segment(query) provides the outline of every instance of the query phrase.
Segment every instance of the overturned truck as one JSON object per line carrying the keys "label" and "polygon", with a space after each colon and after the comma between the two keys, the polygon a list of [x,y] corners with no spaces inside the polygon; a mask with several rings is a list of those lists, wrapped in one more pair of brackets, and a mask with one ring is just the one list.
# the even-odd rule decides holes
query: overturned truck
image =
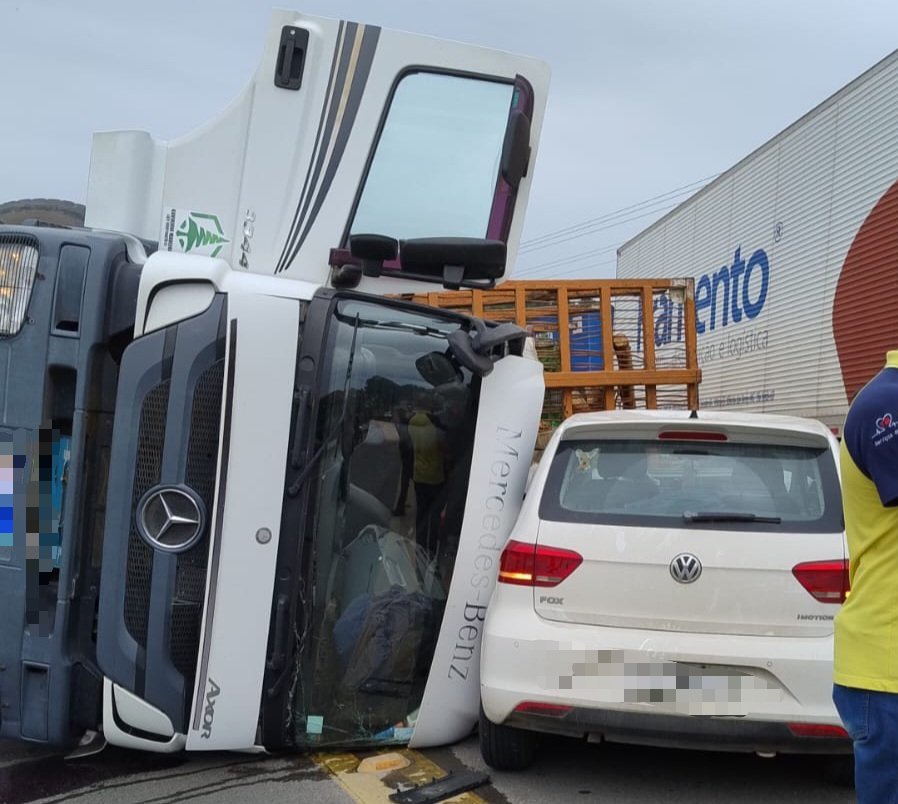
{"label": "overturned truck", "polygon": [[[540,364],[524,357],[524,330],[384,297],[432,284],[444,288],[491,287],[503,279],[518,243],[546,95],[547,69],[530,59],[346,22],[275,12],[264,57],[252,82],[218,120],[183,139],[164,143],[138,131],[95,136],[84,228],[0,225],[0,311],[4,526],[0,539],[0,736],[67,748],[92,738],[146,750],[299,748],[337,744],[446,743],[469,733],[477,717],[479,632],[493,580],[490,569],[518,512],[544,391]],[[501,402],[508,392],[519,401],[512,411]]]}
{"label": "overturned truck", "polygon": [[[548,301],[512,285],[512,294],[543,304],[538,320],[478,301],[510,276],[523,221],[548,85],[546,66],[529,59],[353,23],[275,12],[264,57],[252,82],[220,118],[192,135],[166,144],[142,132],[99,133],[94,140],[84,228],[0,224],[1,444],[4,514],[0,543],[0,736],[69,749],[92,740],[151,751],[299,749],[340,745],[443,745],[469,735],[478,717],[480,633],[501,550],[517,515],[539,431],[582,405],[665,404],[670,383],[688,390],[680,405],[697,403],[694,349],[674,367],[663,354],[671,325],[691,327],[695,311],[689,282],[638,286],[636,294],[591,288]],[[553,380],[552,351],[568,362],[576,325],[559,325],[573,308],[594,324],[591,304],[599,304],[602,364],[588,360]],[[612,336],[628,335],[627,360],[611,371]]]}

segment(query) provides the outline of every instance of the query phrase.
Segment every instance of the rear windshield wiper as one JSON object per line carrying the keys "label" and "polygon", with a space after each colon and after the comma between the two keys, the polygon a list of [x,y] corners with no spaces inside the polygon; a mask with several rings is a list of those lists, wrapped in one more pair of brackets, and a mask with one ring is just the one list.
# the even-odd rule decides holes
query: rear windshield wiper
{"label": "rear windshield wiper", "polygon": [[760,516],[752,513],[732,512],[693,512],[687,511],[683,513],[683,519],[688,522],[744,522],[768,524],[780,524],[782,521],[781,517],[771,516]]}

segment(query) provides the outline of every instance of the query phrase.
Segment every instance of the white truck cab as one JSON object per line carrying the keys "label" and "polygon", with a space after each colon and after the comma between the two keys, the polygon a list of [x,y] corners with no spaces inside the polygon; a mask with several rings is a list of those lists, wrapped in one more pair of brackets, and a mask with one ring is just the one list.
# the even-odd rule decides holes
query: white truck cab
{"label": "white truck cab", "polygon": [[[498,556],[520,506],[543,399],[542,366],[523,356],[524,331],[389,298],[433,282],[445,288],[491,287],[508,276],[518,244],[547,91],[547,69],[532,59],[368,26],[277,11],[256,77],[219,119],[179,141],[161,142],[140,131],[97,134],[92,155],[85,230],[0,226],[0,285],[13,304],[0,321],[5,373],[0,441],[8,446],[15,504],[0,540],[0,599],[7,614],[0,628],[0,692],[15,704],[0,713],[0,736],[69,747],[96,730],[113,744],[158,751],[221,749],[254,750],[396,743],[434,746],[464,737],[478,720],[479,640]],[[50,522],[40,511],[52,470],[63,479],[61,513]]]}

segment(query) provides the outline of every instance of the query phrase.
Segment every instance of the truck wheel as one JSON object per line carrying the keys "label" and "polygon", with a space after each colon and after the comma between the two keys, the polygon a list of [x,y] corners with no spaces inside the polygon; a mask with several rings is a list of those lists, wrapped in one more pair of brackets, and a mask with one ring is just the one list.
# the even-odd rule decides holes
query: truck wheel
{"label": "truck wheel", "polygon": [[494,724],[486,716],[481,706],[479,721],[479,738],[481,755],[488,766],[497,770],[512,771],[524,770],[532,765],[536,757],[539,737],[536,733],[507,726]]}
{"label": "truck wheel", "polygon": [[85,205],[59,199],[24,199],[0,203],[0,224],[6,224],[17,225],[30,220],[36,220],[42,223],[58,226],[79,227],[84,226],[85,210]]}

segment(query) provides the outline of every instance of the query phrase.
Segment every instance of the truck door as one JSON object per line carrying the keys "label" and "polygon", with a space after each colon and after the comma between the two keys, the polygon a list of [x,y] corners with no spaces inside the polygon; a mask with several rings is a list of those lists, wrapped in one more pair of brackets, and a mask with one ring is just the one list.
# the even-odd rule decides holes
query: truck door
{"label": "truck door", "polygon": [[[535,441],[543,395],[541,363],[508,353],[484,371],[469,367],[464,351],[476,327],[471,319],[445,311],[376,297],[320,291],[310,306],[298,372],[301,398],[306,387],[314,399],[313,438],[303,459],[287,469],[266,677],[262,695],[262,739],[266,747],[322,748],[329,745],[408,743],[424,746],[452,743],[470,734],[479,713],[479,639],[500,553],[519,509]],[[218,728],[221,709],[216,701],[216,731],[208,739],[189,733],[187,747],[224,746],[230,730]],[[229,671],[212,659],[209,676],[223,691],[222,674]],[[323,331],[323,350],[310,341],[313,331]],[[316,356],[322,361],[314,381],[307,382]]]}
{"label": "truck door", "polygon": [[[421,280],[444,283],[444,267],[420,256],[412,242],[422,238],[486,238],[500,245],[488,270],[450,272],[450,283],[489,285],[510,276],[520,236],[546,98],[549,71],[540,61],[477,47],[350,22],[315,18],[278,10],[272,18],[266,50],[253,80],[219,119],[182,139],[163,143],[140,131],[95,134],[86,215],[87,225],[129,232],[160,242],[160,249],[220,257],[238,269],[385,294],[422,290]],[[383,235],[379,247],[353,257],[351,240],[356,235]]]}

